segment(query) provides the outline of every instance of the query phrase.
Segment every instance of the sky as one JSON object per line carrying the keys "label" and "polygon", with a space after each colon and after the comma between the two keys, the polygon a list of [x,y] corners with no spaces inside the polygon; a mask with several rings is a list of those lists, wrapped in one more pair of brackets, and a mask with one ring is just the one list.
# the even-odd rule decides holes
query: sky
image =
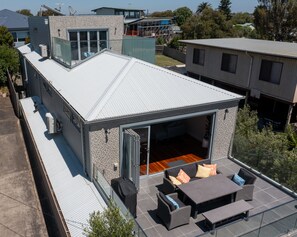
{"label": "sky", "polygon": [[[101,7],[133,8],[139,9],[143,9],[151,13],[155,11],[174,10],[180,7],[187,7],[194,11],[196,10],[198,5],[203,2],[209,2],[215,10],[218,7],[220,0],[157,0],[159,1],[153,0],[56,0],[52,1],[48,0],[0,0],[0,10],[4,9],[8,9],[14,11],[21,9],[30,9],[35,16],[37,12],[43,4],[56,9],[61,2],[61,10],[64,14],[69,15],[68,7],[70,6],[80,14],[88,14],[92,13],[91,10]],[[254,9],[258,2],[257,0],[231,0],[232,3],[231,8],[232,12],[248,12],[252,13]]]}

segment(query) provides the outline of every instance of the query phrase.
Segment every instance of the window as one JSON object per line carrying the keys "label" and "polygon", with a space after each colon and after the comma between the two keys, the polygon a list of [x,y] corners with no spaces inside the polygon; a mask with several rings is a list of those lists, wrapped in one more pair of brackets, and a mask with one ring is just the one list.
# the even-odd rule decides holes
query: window
{"label": "window", "polygon": [[196,64],[200,65],[204,65],[205,51],[204,49],[199,49],[195,48],[193,52],[193,63]]}
{"label": "window", "polygon": [[281,75],[282,71],[283,63],[270,61],[266,60],[262,60],[260,73],[259,80],[261,80],[269,82],[275,84],[280,84]]}
{"label": "window", "polygon": [[232,73],[236,73],[237,61],[238,56],[236,55],[224,53],[223,52],[221,66],[221,70],[224,71]]}
{"label": "window", "polygon": [[108,31],[106,30],[83,30],[75,31],[71,30],[70,32],[69,30],[69,38],[71,46],[72,61],[73,60],[82,60],[108,47]]}

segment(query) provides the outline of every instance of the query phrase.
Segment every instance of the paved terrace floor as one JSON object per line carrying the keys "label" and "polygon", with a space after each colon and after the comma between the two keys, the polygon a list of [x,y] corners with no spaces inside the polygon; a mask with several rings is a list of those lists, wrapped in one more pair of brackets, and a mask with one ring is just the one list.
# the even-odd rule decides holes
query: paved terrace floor
{"label": "paved terrace floor", "polygon": [[[138,194],[137,216],[137,220],[148,236],[155,237],[167,237],[165,236],[174,237],[188,236],[186,237],[198,236],[205,233],[204,230],[199,227],[203,221],[202,214],[198,215],[196,219],[190,218],[190,224],[179,227],[168,231],[162,222],[156,215],[157,201],[156,194],[163,181],[163,174],[164,173],[141,179],[140,184],[140,190]],[[264,211],[282,204],[289,203],[283,208],[274,210],[268,213],[265,217],[265,222],[273,221],[296,212],[295,206],[297,202],[287,203],[295,199],[284,192],[258,177],[255,184],[254,195],[253,201],[248,202],[255,208],[250,211],[250,217]],[[261,216],[256,216],[250,218],[249,221],[240,221],[233,224],[221,231],[217,236],[224,237],[240,236],[241,235],[249,232],[258,227],[261,220]],[[239,172],[240,166],[228,159],[223,159],[217,162],[219,170],[225,175],[233,174]],[[267,234],[261,236],[267,236],[272,237],[277,235],[273,235],[278,231],[271,228]],[[215,235],[208,234],[205,236],[213,236]],[[251,237],[256,235],[250,234]]]}
{"label": "paved terrace floor", "polygon": [[12,106],[9,98],[4,98],[0,97],[0,173],[0,237],[27,236],[48,236],[46,226],[43,217],[40,204],[27,154],[18,119],[14,114]]}

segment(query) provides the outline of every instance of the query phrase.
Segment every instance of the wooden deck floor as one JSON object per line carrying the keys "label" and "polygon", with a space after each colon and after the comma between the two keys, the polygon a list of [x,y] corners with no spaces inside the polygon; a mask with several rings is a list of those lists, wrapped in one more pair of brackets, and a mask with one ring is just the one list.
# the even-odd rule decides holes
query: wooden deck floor
{"label": "wooden deck floor", "polygon": [[[207,149],[202,148],[201,143],[189,135],[185,135],[185,136],[173,138],[174,139],[169,139],[165,141],[160,142],[151,141],[150,154],[149,174],[153,174],[156,173],[161,172],[165,169],[169,168],[168,163],[175,161],[182,160],[186,163],[190,163],[198,161],[206,158],[207,154]],[[140,174],[142,175],[146,174],[147,164],[140,165]]]}

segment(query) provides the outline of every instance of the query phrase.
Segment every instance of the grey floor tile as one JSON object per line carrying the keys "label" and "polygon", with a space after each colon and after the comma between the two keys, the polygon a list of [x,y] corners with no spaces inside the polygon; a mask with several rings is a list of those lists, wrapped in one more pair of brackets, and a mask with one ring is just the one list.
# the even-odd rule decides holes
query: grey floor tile
{"label": "grey floor tile", "polygon": [[159,226],[155,226],[155,228],[162,237],[178,237],[183,236],[183,233],[181,232],[179,228],[175,228],[169,231],[167,229],[164,225],[157,225]]}
{"label": "grey floor tile", "polygon": [[144,229],[148,229],[154,226],[155,224],[152,223],[146,216],[147,215],[142,214],[144,215],[142,215],[138,217],[137,216],[137,221],[140,226]]}
{"label": "grey floor tile", "polygon": [[146,233],[147,237],[162,237],[162,235],[160,235],[160,233],[153,227],[145,230],[145,235]]}

